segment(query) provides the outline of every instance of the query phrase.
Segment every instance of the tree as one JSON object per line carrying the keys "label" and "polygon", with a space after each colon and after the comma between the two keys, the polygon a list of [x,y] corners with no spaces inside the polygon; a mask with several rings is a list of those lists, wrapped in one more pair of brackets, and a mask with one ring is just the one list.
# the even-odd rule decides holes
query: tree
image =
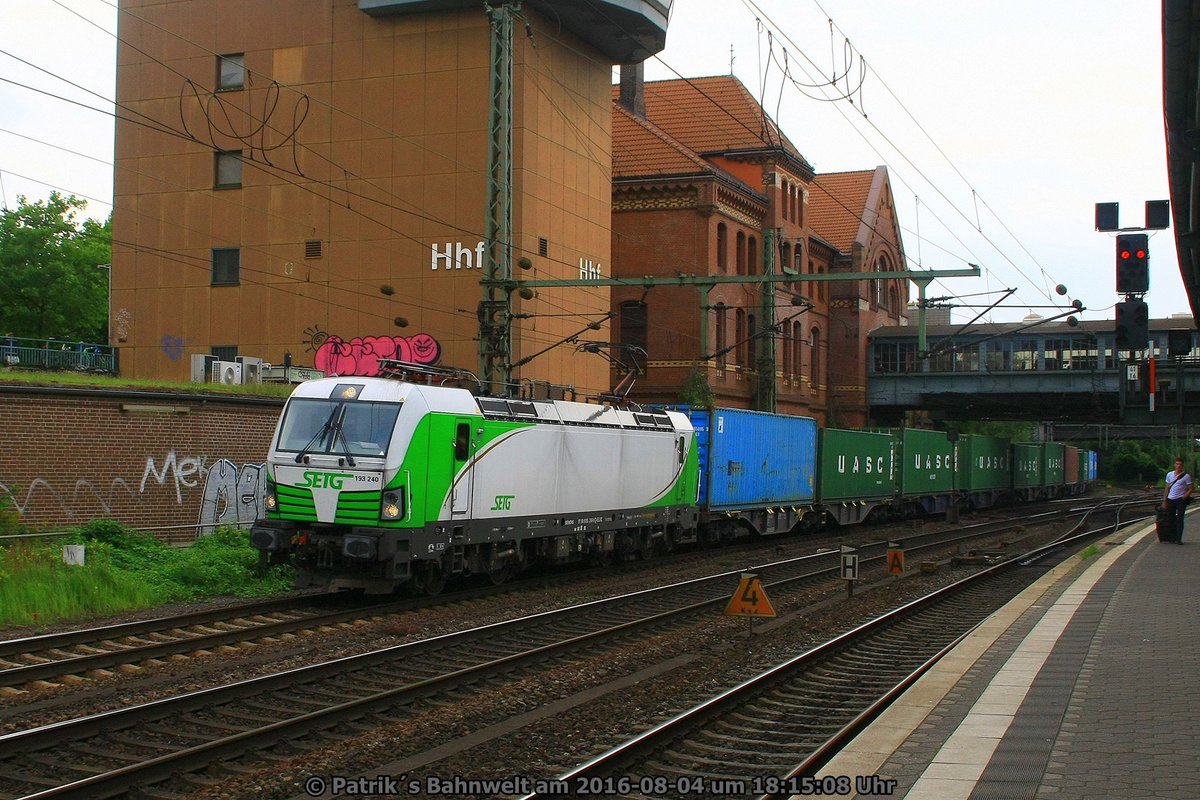
{"label": "tree", "polygon": [[92,219],[76,220],[86,201],[52,192],[48,200],[32,202],[19,196],[17,209],[0,209],[0,319],[4,328],[0,335],[11,333],[18,338],[54,338],[66,341],[107,342],[109,274],[100,265],[111,264],[111,217],[102,224]]}

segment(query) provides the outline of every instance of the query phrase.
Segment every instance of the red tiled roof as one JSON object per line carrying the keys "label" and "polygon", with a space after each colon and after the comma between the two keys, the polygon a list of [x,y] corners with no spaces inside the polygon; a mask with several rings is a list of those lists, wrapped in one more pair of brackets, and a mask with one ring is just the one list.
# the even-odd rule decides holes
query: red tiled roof
{"label": "red tiled roof", "polygon": [[650,176],[655,175],[677,175],[715,172],[714,168],[690,149],[676,141],[656,126],[635,116],[619,104],[615,104],[612,131],[613,178]]}
{"label": "red tiled roof", "polygon": [[849,253],[857,237],[867,210],[867,202],[877,171],[869,170],[836,173],[818,174],[809,186],[810,192],[807,207],[807,221],[812,231],[844,253]]}
{"label": "red tiled roof", "polygon": [[[782,145],[794,157],[804,160],[794,144],[782,133],[740,81],[733,75],[645,82],[644,94],[647,119],[676,141],[699,154],[757,149]],[[620,87],[614,84],[613,91],[614,104],[619,99]]]}

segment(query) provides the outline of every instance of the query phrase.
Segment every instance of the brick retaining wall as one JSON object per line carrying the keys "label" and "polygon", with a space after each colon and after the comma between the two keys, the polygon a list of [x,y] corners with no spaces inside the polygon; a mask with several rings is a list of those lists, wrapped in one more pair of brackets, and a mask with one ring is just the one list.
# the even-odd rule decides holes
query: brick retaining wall
{"label": "brick retaining wall", "polygon": [[260,514],[263,484],[259,476],[283,400],[205,395],[104,391],[0,385],[0,503],[16,510],[23,522],[48,531],[77,526],[95,518],[111,518],[131,527],[154,530],[163,538],[175,541],[193,541],[201,524],[246,524]]}

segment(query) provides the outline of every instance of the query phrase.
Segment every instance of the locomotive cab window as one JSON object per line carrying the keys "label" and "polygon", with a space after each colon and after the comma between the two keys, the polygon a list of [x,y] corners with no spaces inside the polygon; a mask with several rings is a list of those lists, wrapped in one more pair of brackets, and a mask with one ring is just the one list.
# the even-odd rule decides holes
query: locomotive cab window
{"label": "locomotive cab window", "polygon": [[454,456],[456,461],[465,461],[469,458],[470,444],[470,425],[467,423],[459,423],[456,428],[456,433],[454,443]]}

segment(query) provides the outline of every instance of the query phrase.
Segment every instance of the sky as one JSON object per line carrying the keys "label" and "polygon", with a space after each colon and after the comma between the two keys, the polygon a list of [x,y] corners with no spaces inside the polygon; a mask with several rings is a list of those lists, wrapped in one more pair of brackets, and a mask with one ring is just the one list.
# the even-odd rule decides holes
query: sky
{"label": "sky", "polygon": [[[929,297],[949,297],[954,322],[966,322],[1015,288],[984,320],[1013,321],[1032,313],[1053,317],[1078,299],[1085,321],[1114,318],[1115,234],[1094,231],[1094,203],[1119,202],[1121,228],[1141,227],[1145,201],[1168,199],[1162,105],[1161,4],[1159,0],[974,0],[673,0],[665,51],[646,62],[646,80],[730,74],[731,70],[760,101],[818,173],[888,167],[909,268],[939,271],[980,264],[982,278],[941,278],[929,286]],[[42,200],[54,188],[89,199],[87,214],[102,219],[111,211],[113,132],[111,109],[115,80],[116,0],[0,0],[0,196],[12,208],[20,195]],[[1151,317],[1189,312],[1170,230],[1151,232]]]}

